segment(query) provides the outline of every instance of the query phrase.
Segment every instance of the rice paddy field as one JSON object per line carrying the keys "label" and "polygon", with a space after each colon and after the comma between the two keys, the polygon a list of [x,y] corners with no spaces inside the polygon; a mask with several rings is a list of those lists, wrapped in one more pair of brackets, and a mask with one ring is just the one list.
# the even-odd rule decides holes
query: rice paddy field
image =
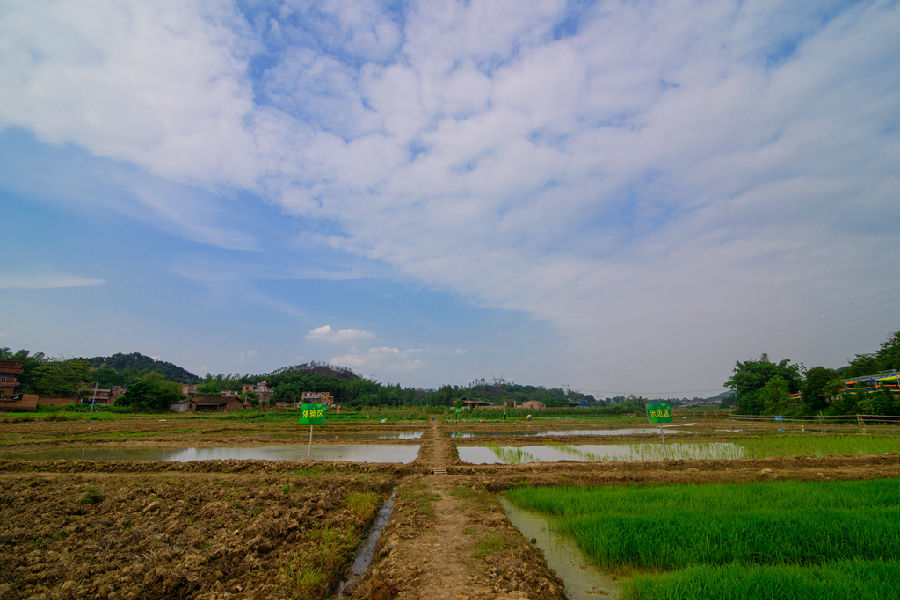
{"label": "rice paddy field", "polygon": [[560,533],[572,537],[585,553],[605,569],[626,575],[625,596],[633,600],[696,598],[856,598],[879,599],[896,598],[900,573],[900,478],[861,481],[802,482],[796,481],[696,485],[576,487],[518,487],[506,493],[516,505],[552,516]]}

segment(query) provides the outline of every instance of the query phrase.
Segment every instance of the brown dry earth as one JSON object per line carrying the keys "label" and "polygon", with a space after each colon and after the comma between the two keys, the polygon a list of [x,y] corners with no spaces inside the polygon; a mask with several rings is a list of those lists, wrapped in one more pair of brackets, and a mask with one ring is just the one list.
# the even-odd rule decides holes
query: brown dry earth
{"label": "brown dry earth", "polygon": [[[186,598],[221,599],[323,598],[339,582],[342,566],[351,559],[358,537],[363,533],[372,512],[353,502],[367,496],[374,506],[393,486],[391,478],[379,474],[318,472],[311,468],[300,474],[179,472],[143,473],[64,472],[11,470],[0,473],[0,598],[44,600],[95,598],[121,600]],[[317,571],[322,576],[315,581],[302,579],[302,574]]]}
{"label": "brown dry earth", "polygon": [[[329,598],[367,522],[350,508],[349,497],[369,493],[383,498],[396,486],[397,500],[368,572],[345,596],[354,600],[423,599],[563,599],[562,584],[546,565],[541,553],[510,524],[492,493],[517,485],[583,484],[602,485],[661,482],[736,482],[781,479],[861,479],[900,476],[900,455],[873,456],[786,457],[724,461],[673,461],[638,463],[538,463],[523,465],[472,465],[461,463],[444,424],[436,421],[426,426],[417,460],[411,465],[243,461],[180,463],[121,463],[0,461],[0,598],[204,598],[303,598]],[[130,444],[163,445],[179,441],[251,444],[283,442],[291,436],[307,441],[283,424],[227,424],[198,420],[192,433],[182,431],[186,422],[142,421],[2,424],[0,439],[6,447],[34,448],[61,443],[122,443],[117,435],[153,431]],[[343,438],[372,428],[369,424],[344,425],[326,432]],[[304,578],[310,564],[320,567],[321,581],[311,583]],[[390,430],[423,430],[423,425],[390,426]],[[326,556],[323,548],[338,548]]]}

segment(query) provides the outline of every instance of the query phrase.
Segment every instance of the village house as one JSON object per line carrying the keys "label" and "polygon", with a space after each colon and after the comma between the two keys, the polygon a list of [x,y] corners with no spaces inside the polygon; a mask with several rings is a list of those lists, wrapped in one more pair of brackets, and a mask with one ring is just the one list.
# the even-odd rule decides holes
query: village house
{"label": "village house", "polygon": [[539,410],[543,410],[547,408],[546,404],[542,402],[534,400],[530,400],[514,405],[514,408],[520,409]]}
{"label": "village house", "polygon": [[128,386],[114,386],[110,388],[93,388],[88,392],[84,392],[81,399],[81,403],[88,403],[112,405],[118,397],[123,396]]}
{"label": "village house", "polygon": [[305,391],[301,393],[301,402],[309,404],[320,403],[324,403],[330,405],[334,404],[334,396],[328,392],[319,392]]}
{"label": "village house", "polygon": [[10,398],[18,394],[19,383],[19,379],[23,371],[23,362],[15,360],[0,360],[0,397]]}
{"label": "village house", "polygon": [[274,393],[272,389],[268,387],[266,381],[261,381],[254,384],[244,384],[242,387],[242,393],[251,392],[256,396],[260,407],[264,407],[269,406],[272,400]]}
{"label": "village house", "polygon": [[241,400],[238,396],[193,396],[185,401],[170,405],[170,409],[177,412],[192,412],[213,411],[220,412],[245,409],[250,408],[250,403]]}

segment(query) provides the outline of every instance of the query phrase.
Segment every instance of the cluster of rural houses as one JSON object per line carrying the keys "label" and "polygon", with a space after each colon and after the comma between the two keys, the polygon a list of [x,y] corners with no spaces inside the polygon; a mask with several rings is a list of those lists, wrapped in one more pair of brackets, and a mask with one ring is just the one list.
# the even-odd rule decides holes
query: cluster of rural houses
{"label": "cluster of rural houses", "polygon": [[186,400],[171,405],[171,410],[179,412],[224,411],[249,409],[251,405],[247,398],[247,393],[251,393],[257,398],[257,408],[263,409],[273,407],[285,408],[296,407],[303,403],[325,403],[330,405],[334,404],[334,396],[328,392],[319,392],[303,391],[298,401],[290,402],[274,402],[274,390],[268,386],[266,380],[253,384],[243,384],[241,391],[233,390],[224,390],[218,395],[201,395],[198,391],[198,384],[182,384],[182,390]]}
{"label": "cluster of rural houses", "polygon": [[503,404],[497,404],[481,400],[470,400],[463,397],[461,399],[464,407],[470,409],[493,409],[497,410],[507,408],[534,410],[542,410],[548,408],[545,403],[535,400],[530,400],[518,403],[514,403],[510,406]]}
{"label": "cluster of rural houses", "polygon": [[[181,412],[214,411],[223,411],[249,409],[251,405],[247,399],[248,391],[257,398],[259,408],[282,407],[298,407],[302,403],[319,403],[334,404],[334,396],[328,392],[319,392],[305,391],[301,393],[301,398],[294,402],[274,402],[274,390],[268,386],[266,380],[251,384],[244,384],[241,390],[224,390],[218,395],[203,395],[198,390],[199,384],[182,384],[182,391],[186,400],[170,405],[171,410]],[[52,397],[43,395],[19,393],[20,379],[23,372],[23,361],[0,360],[0,410],[34,411],[40,405],[61,405],[77,403],[87,403],[111,405],[115,400],[126,392],[127,386],[115,386],[108,388],[93,387],[77,397]]]}

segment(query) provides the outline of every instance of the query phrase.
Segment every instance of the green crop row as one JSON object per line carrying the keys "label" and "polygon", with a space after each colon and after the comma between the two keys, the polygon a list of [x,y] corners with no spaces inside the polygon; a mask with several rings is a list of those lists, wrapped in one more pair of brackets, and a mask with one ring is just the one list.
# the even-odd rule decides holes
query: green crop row
{"label": "green crop row", "polygon": [[664,513],[659,515],[621,516],[596,515],[564,519],[562,529],[572,535],[581,548],[605,566],[623,565],[650,568],[679,568],[697,564],[722,564],[733,562],[760,564],[815,564],[848,558],[881,559],[900,559],[900,530],[897,526],[897,507],[870,509],[865,511],[807,510],[785,513],[763,508],[710,519],[708,515],[696,513],[691,515]]}
{"label": "green crop row", "polygon": [[898,493],[898,480],[887,480],[824,482],[762,482],[739,484],[668,485],[583,487],[520,487],[508,491],[509,498],[525,508],[560,516],[579,516],[600,513],[608,515],[653,515],[673,511],[679,514],[726,515],[737,514],[745,510],[764,507],[776,512],[798,509],[815,510],[864,510],[871,507],[898,508],[900,497]]}
{"label": "green crop row", "polygon": [[742,448],[746,457],[753,458],[760,458],[772,456],[808,455],[818,456],[831,455],[884,454],[900,451],[900,435],[883,434],[877,435],[815,435],[808,434],[796,436],[771,436],[735,441]]}
{"label": "green crop row", "polygon": [[632,487],[574,488],[519,488],[509,491],[509,497],[520,506],[559,516],[558,529],[572,536],[588,555],[607,567],[623,565],[651,568],[678,568],[698,564],[723,564],[735,561],[756,564],[815,564],[844,559],[900,559],[900,498],[897,479],[856,482],[783,482]]}
{"label": "green crop row", "polygon": [[733,564],[715,567],[703,565],[654,576],[639,576],[632,579],[626,587],[625,596],[630,600],[681,600],[726,598],[730,600],[753,600],[761,598],[775,598],[786,600],[886,600],[897,598],[897,586],[900,581],[900,563],[883,561],[865,561],[851,560],[810,567],[790,565],[750,565]]}
{"label": "green crop row", "polygon": [[[554,515],[557,530],[572,537],[587,554],[606,568],[631,568],[639,571],[624,587],[628,600],[787,598],[791,599],[848,598],[877,600],[896,597],[896,582],[900,580],[900,479],[855,482],[784,482],[651,486],[519,488],[508,491],[509,498],[522,507]],[[668,572],[646,574],[645,569]]]}

